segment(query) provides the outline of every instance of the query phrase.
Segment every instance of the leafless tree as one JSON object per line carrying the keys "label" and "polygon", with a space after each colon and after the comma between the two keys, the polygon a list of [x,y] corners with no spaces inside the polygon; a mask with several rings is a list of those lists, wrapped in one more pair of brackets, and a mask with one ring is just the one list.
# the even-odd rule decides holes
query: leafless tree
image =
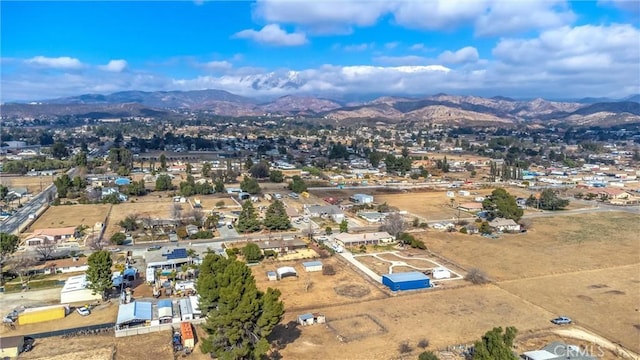
{"label": "leafless tree", "polygon": [[194,208],[185,213],[185,218],[195,221],[197,224],[201,225],[204,217],[204,214],[201,209],[197,208]]}
{"label": "leafless tree", "polygon": [[144,227],[150,231],[151,235],[151,239],[152,241],[155,240],[155,229],[154,222],[150,215],[146,215],[148,216],[144,216],[141,220],[143,224]]}
{"label": "leafless tree", "polygon": [[170,215],[171,219],[176,220],[177,220],[181,219],[182,211],[182,206],[178,203],[174,203],[176,202],[170,204]]}
{"label": "leafless tree", "polygon": [[19,276],[20,280],[23,285],[27,283],[28,279],[26,278],[31,268],[39,262],[32,256],[21,254],[23,255],[19,255],[11,257],[8,263],[10,268]]}
{"label": "leafless tree", "polygon": [[99,251],[103,249],[105,244],[102,242],[100,234],[91,234],[93,235],[88,235],[87,239],[85,242],[85,246],[93,250]]}
{"label": "leafless tree", "polygon": [[382,226],[381,229],[396,237],[402,232],[406,229],[406,224],[404,218],[401,214],[397,213],[392,213],[386,217],[385,222]]}
{"label": "leafless tree", "polygon": [[48,260],[55,251],[56,247],[56,242],[52,240],[44,239],[42,242],[35,247],[35,251],[41,256],[44,261]]}

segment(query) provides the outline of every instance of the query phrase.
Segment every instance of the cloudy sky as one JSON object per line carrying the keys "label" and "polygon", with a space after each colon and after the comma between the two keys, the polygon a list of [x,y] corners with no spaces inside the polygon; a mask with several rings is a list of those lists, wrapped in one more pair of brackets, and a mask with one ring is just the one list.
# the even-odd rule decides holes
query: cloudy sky
{"label": "cloudy sky", "polygon": [[315,1],[269,0],[224,2],[200,0],[175,2],[125,1],[97,2],[82,1],[64,2],[4,1],[0,4],[1,26],[0,101],[35,100],[90,93],[110,93],[123,90],[176,90],[221,89],[248,96],[270,97],[306,93],[324,95],[366,94],[425,95],[439,93],[560,99],[604,96],[618,98],[640,93],[640,2],[636,0],[565,1],[557,0],[325,0]]}

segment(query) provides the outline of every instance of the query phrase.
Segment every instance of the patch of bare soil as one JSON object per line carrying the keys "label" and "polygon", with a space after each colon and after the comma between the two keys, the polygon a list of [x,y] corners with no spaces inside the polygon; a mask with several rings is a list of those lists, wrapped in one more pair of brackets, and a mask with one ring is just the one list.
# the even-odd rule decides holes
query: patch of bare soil
{"label": "patch of bare soil", "polygon": [[360,298],[365,296],[370,293],[370,289],[361,285],[355,284],[344,284],[346,285],[341,285],[334,288],[334,291],[339,295],[352,298]]}

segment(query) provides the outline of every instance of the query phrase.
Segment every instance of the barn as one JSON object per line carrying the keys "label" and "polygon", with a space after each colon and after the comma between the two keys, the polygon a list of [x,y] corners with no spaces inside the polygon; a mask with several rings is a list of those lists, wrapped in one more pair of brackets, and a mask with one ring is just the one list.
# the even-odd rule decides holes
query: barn
{"label": "barn", "polygon": [[312,261],[308,262],[303,262],[302,264],[306,272],[315,272],[322,271],[323,267],[323,266],[322,262],[318,261]]}
{"label": "barn", "polygon": [[297,273],[295,269],[292,267],[281,267],[277,269],[278,280],[279,278],[280,280],[286,277],[294,276],[297,277]]}
{"label": "barn", "polygon": [[382,283],[388,287],[393,291],[406,290],[412,290],[428,288],[430,287],[430,279],[424,274],[420,272],[404,272],[400,273],[386,274],[382,276]]}

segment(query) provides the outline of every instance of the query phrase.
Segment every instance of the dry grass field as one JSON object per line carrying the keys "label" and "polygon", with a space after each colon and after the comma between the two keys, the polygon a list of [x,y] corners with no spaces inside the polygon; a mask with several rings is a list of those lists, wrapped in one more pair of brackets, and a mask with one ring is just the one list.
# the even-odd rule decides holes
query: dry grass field
{"label": "dry grass field", "polygon": [[[319,311],[327,316],[328,326],[318,325],[285,329],[278,329],[283,333],[275,335],[295,338],[295,342],[287,346],[281,353],[285,359],[391,359],[399,357],[398,347],[401,342],[407,341],[414,350],[413,354],[407,354],[404,358],[415,358],[420,351],[415,345],[422,339],[429,339],[431,349],[443,348],[448,345],[472,342],[494,326],[514,325],[523,332],[534,331],[551,327],[548,321],[551,314],[508,293],[492,285],[487,286],[470,286],[443,291],[439,290],[429,290],[416,293],[409,293],[387,299],[364,301],[356,305],[341,305],[325,307]],[[285,313],[285,322],[293,320],[300,313],[294,311]],[[338,335],[343,336],[343,341],[338,340]]]}
{"label": "dry grass field", "polygon": [[600,334],[613,342],[623,344],[636,352],[640,352],[640,299],[638,292],[640,281],[640,263],[637,264],[586,271],[502,282],[497,285],[514,294],[534,303],[539,304],[546,309],[575,319],[576,323]]}
{"label": "dry grass field", "polygon": [[47,209],[44,214],[37,219],[35,223],[30,226],[30,232],[37,229],[66,227],[84,225],[92,227],[98,222],[104,223],[111,204],[84,205],[80,204],[75,205],[68,205],[52,206]]}
{"label": "dry grass field", "polygon": [[532,219],[530,230],[525,234],[502,234],[499,239],[488,239],[477,235],[473,236],[456,233],[427,232],[420,236],[431,251],[459,263],[465,268],[479,268],[484,271],[495,281],[508,280],[612,267],[639,263],[640,249],[638,245],[640,226],[637,215],[619,212],[608,212]]}
{"label": "dry grass field", "polygon": [[1,184],[10,188],[26,187],[29,193],[34,194],[39,193],[43,189],[47,187],[52,184],[55,177],[49,176],[8,176],[4,175],[0,177],[0,184]]}
{"label": "dry grass field", "polygon": [[[170,206],[174,203],[172,198],[165,196],[159,197],[156,195],[149,195],[137,198],[134,198],[135,202],[127,202],[115,205],[110,215],[104,237],[108,238],[115,233],[122,230],[118,223],[130,215],[137,215],[141,218],[149,217],[154,218],[170,218]],[[183,211],[189,211],[192,207],[187,203],[181,203]]]}
{"label": "dry grass field", "polygon": [[[386,298],[388,296],[375,286],[364,280],[362,276],[353,271],[335,258],[321,259],[324,265],[331,264],[336,271],[335,275],[324,275],[320,272],[305,272],[301,261],[284,261],[264,262],[251,268],[258,287],[264,290],[269,287],[281,289],[282,294],[281,298],[285,304],[287,311],[299,309],[309,311],[316,311],[320,308],[337,304],[351,304],[374,299]],[[269,281],[266,276],[267,271],[274,271],[281,266],[293,266],[298,273],[298,277],[290,277],[277,281]],[[310,285],[307,292],[307,285],[310,281]]]}
{"label": "dry grass field", "polygon": [[230,207],[239,208],[238,203],[233,200],[230,195],[226,194],[216,194],[212,195],[200,196],[195,196],[189,199],[193,201],[194,198],[197,198],[201,200],[201,205],[204,210],[210,210],[219,209],[216,205],[220,202],[224,203],[223,207]]}

